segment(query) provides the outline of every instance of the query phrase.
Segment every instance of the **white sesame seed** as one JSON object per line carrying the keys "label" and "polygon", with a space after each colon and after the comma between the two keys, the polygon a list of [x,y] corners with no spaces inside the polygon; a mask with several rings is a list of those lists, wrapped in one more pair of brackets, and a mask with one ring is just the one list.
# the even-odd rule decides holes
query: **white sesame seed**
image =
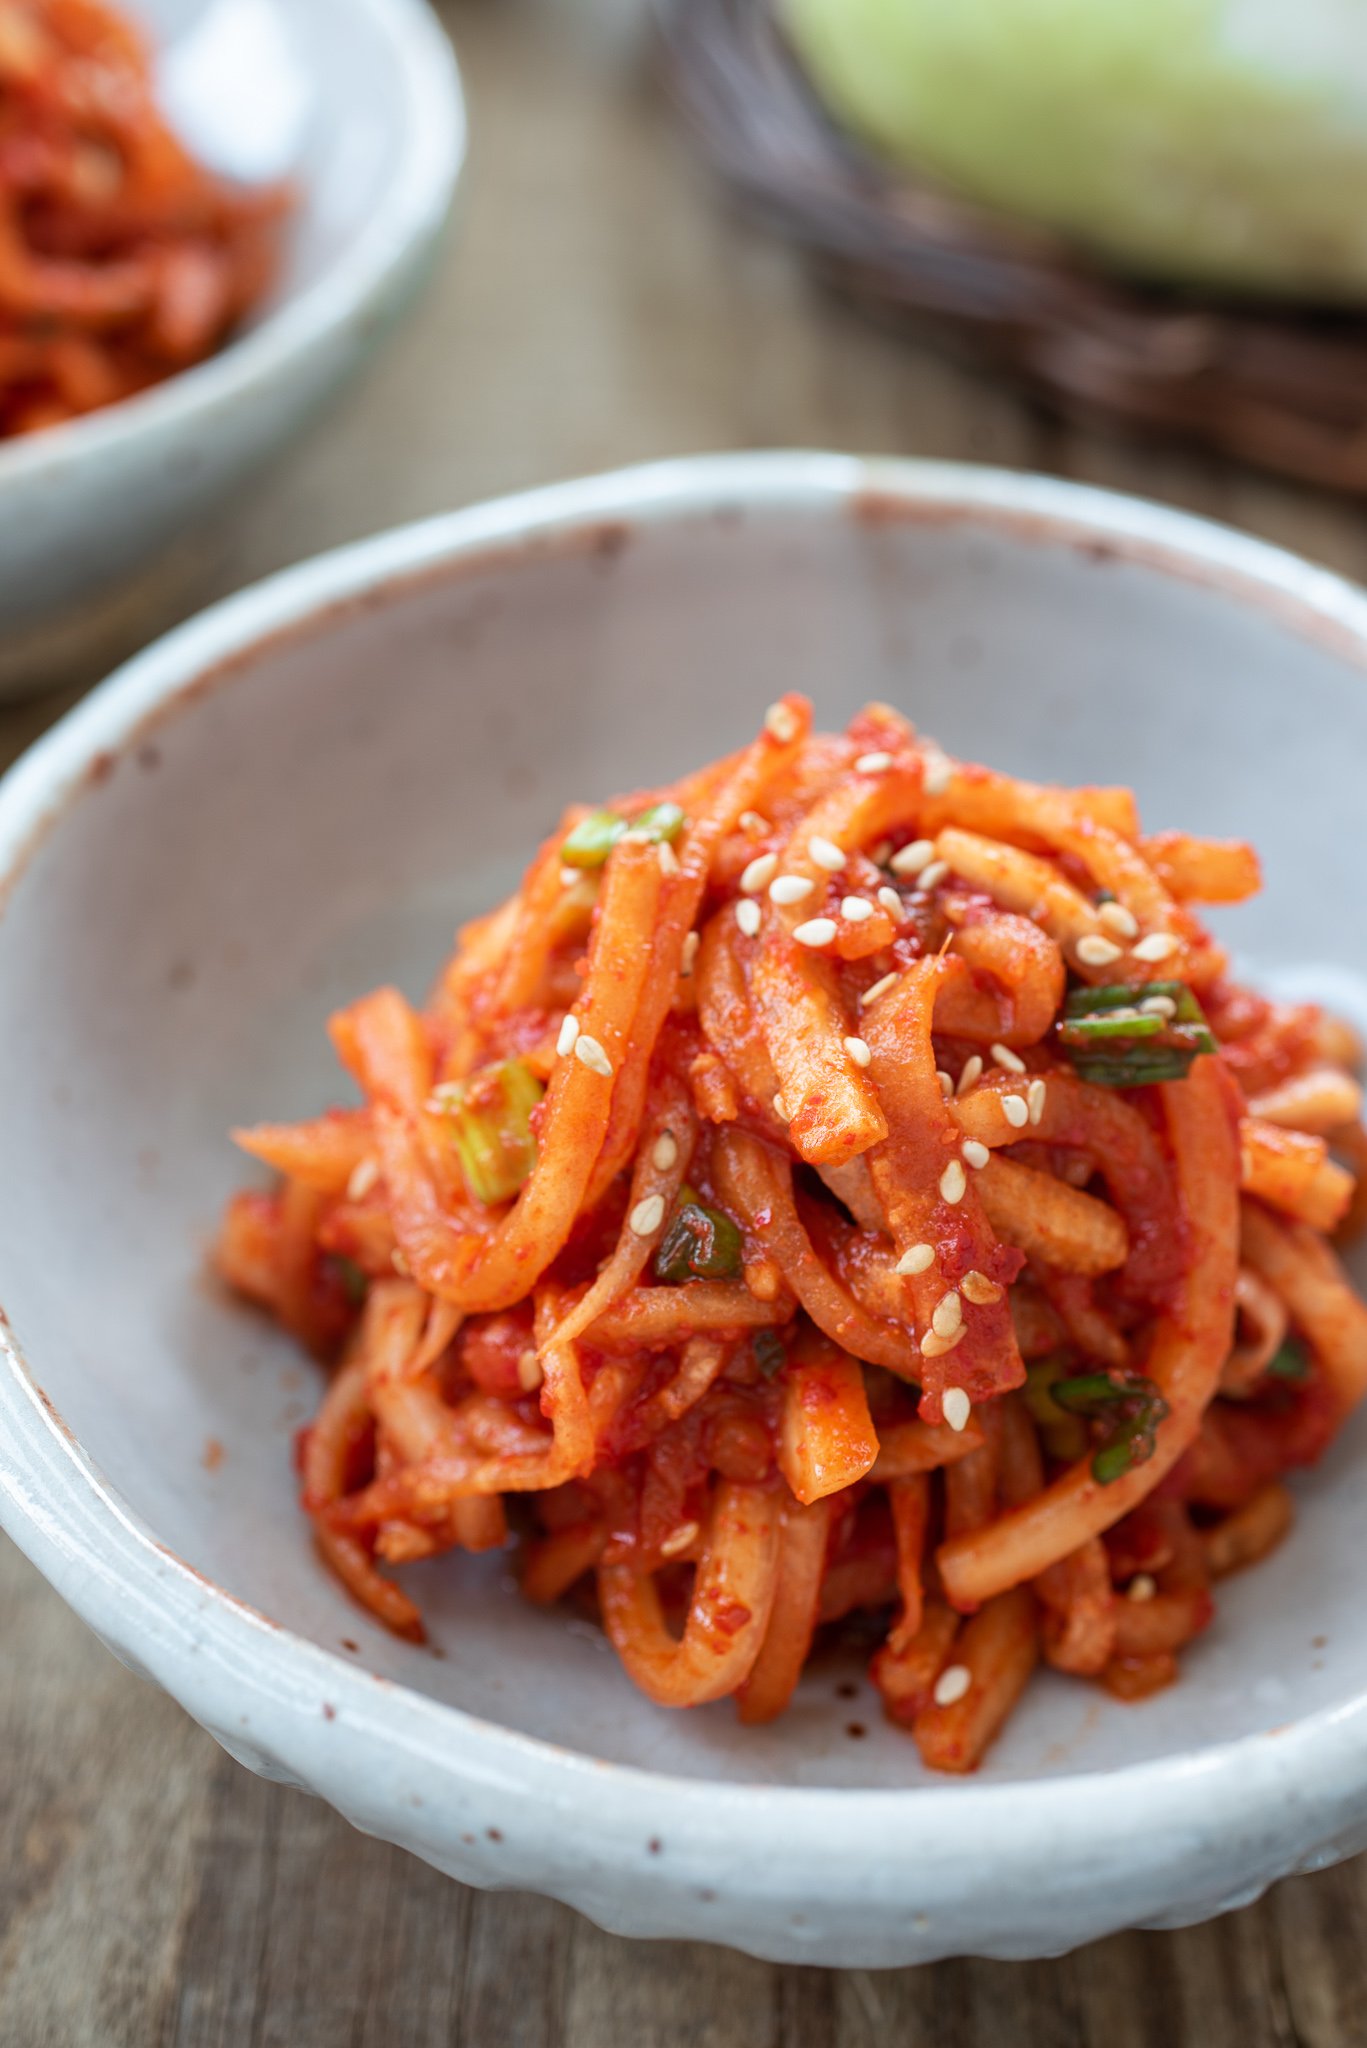
{"label": "white sesame seed", "polygon": [[1145,998],[1139,1005],[1140,1013],[1153,1014],[1166,1018],[1176,1017],[1177,1005],[1171,997],[1161,995]]}
{"label": "white sesame seed", "polygon": [[873,914],[873,906],[867,899],[849,894],[843,898],[840,906],[841,914],[847,921],[857,923],[868,920]]}
{"label": "white sesame seed", "polygon": [[953,774],[953,764],[942,754],[932,756],[927,754],[923,786],[925,794],[932,797],[944,794],[949,787]]}
{"label": "white sesame seed", "polygon": [[757,894],[765,889],[776,873],[778,864],[777,853],[770,852],[755,857],[747,864],[740,877],[740,890],[746,894]]}
{"label": "white sesame seed", "polygon": [[772,1099],[772,1107],[777,1118],[785,1124],[791,1121],[786,1106],[782,1092],[775,1094]]}
{"label": "white sesame seed", "polygon": [[673,1558],[690,1548],[698,1539],[700,1532],[699,1524],[695,1521],[688,1521],[677,1526],[659,1545],[660,1555],[665,1558]]}
{"label": "white sesame seed", "polygon": [[967,1667],[961,1664],[948,1666],[936,1680],[933,1692],[934,1703],[943,1707],[951,1706],[966,1696],[972,1685],[972,1677]]}
{"label": "white sesame seed", "polygon": [[348,1200],[355,1202],[361,1201],[374,1187],[380,1176],[379,1163],[373,1155],[368,1155],[357,1163],[348,1180],[346,1191]]}
{"label": "white sesame seed", "polygon": [[971,1401],[965,1390],[956,1386],[945,1391],[942,1400],[942,1407],[944,1418],[948,1425],[957,1432],[961,1432],[966,1426],[971,1412]]}
{"label": "white sesame seed", "polygon": [[808,841],[808,853],[813,862],[827,872],[835,873],[845,866],[847,857],[844,851],[829,839],[817,834]]}
{"label": "white sesame seed", "polygon": [[940,1194],[948,1204],[955,1205],[962,1201],[967,1185],[965,1170],[961,1160],[953,1159],[945,1168],[940,1178],[939,1185]]}
{"label": "white sesame seed", "polygon": [[669,877],[680,873],[680,863],[670,842],[661,840],[657,848],[657,859],[662,873]]}
{"label": "white sesame seed", "polygon": [[657,1193],[644,1198],[633,1207],[629,1217],[630,1228],[635,1235],[644,1238],[652,1237],[663,1223],[665,1211],[664,1197]]}
{"label": "white sesame seed", "polygon": [[670,1131],[664,1131],[658,1136],[652,1149],[651,1163],[658,1172],[667,1172],[676,1164],[679,1154],[678,1142]]}
{"label": "white sesame seed", "polygon": [[1141,1572],[1130,1581],[1126,1589],[1128,1598],[1133,1602],[1143,1603],[1153,1599],[1157,1591],[1156,1581],[1152,1575]]}
{"label": "white sesame seed", "polygon": [[572,1012],[566,1014],[561,1024],[556,1044],[557,1054],[562,1058],[567,1057],[573,1052],[580,1033],[580,1026],[577,1018]]}
{"label": "white sesame seed", "polygon": [[519,1356],[517,1374],[520,1387],[526,1392],[535,1391],[542,1383],[544,1374],[536,1349],[527,1348]]}
{"label": "white sesame seed", "polygon": [[897,891],[890,886],[884,885],[877,890],[877,899],[879,904],[895,922],[900,922],[904,914],[903,902]]}
{"label": "white sesame seed", "polygon": [[967,1300],[975,1305],[983,1306],[992,1305],[1001,1299],[1003,1290],[1001,1286],[974,1268],[964,1275],[960,1285],[960,1291]]}
{"label": "white sesame seed", "polygon": [[650,843],[650,833],[640,828],[631,828],[623,833],[619,843],[624,845],[628,844],[641,845]]}
{"label": "white sesame seed", "polygon": [[982,1075],[984,1063],[981,1056],[975,1053],[971,1055],[965,1063],[961,1073],[957,1087],[957,1093],[961,1096],[967,1094],[976,1086]]}
{"label": "white sesame seed", "polygon": [[1115,935],[1126,940],[1134,939],[1139,933],[1138,923],[1133,914],[1120,902],[1107,902],[1099,907],[1097,914],[1099,922]]}
{"label": "white sesame seed", "polygon": [[1086,965],[1099,967],[1109,965],[1121,957],[1122,948],[1100,934],[1088,933],[1077,942],[1077,957]]}
{"label": "white sesame seed", "polygon": [[795,928],[792,935],[795,941],[807,948],[818,949],[829,944],[836,938],[838,929],[834,920],[826,917],[818,917],[807,921]]}
{"label": "white sesame seed", "polygon": [[735,917],[737,925],[743,934],[752,938],[758,935],[761,924],[761,907],[751,898],[746,897],[739,900],[735,906]]}
{"label": "white sesame seed", "polygon": [[920,1348],[923,1356],[929,1358],[943,1356],[957,1347],[967,1334],[966,1325],[960,1324],[948,1337],[942,1337],[932,1329],[927,1332],[922,1339]]}
{"label": "white sesame seed", "polygon": [[752,809],[748,809],[740,814],[738,821],[739,828],[751,836],[763,836],[769,829],[768,821],[760,814]]}
{"label": "white sesame seed", "polygon": [[682,947],[680,969],[681,973],[684,977],[691,975],[701,941],[699,933],[691,930],[685,937]]}
{"label": "white sesame seed", "polygon": [[1166,959],[1179,949],[1180,941],[1176,936],[1166,933],[1154,933],[1136,943],[1132,949],[1134,958],[1149,963],[1156,963]]}
{"label": "white sesame seed", "polygon": [[1028,1103],[1024,1097],[1014,1094],[1001,1097],[1001,1107],[1008,1124],[1016,1128],[1023,1128],[1028,1122]]}
{"label": "white sesame seed", "polygon": [[452,1081],[442,1083],[435,1087],[424,1104],[428,1112],[437,1115],[452,1113],[461,1107],[463,1091],[461,1083]]}
{"label": "white sesame seed", "polygon": [[893,855],[889,864],[893,873],[902,876],[918,875],[934,859],[934,846],[931,840],[923,838],[911,842]]}
{"label": "white sesame seed", "polygon": [[937,1070],[937,1080],[943,1097],[947,1100],[952,1098],[954,1094],[954,1085],[953,1077],[943,1070]]}
{"label": "white sesame seed", "polygon": [[1037,1078],[1030,1082],[1027,1091],[1027,1104],[1029,1121],[1032,1126],[1038,1126],[1042,1119],[1046,1105],[1047,1097],[1046,1083],[1041,1079]]}
{"label": "white sesame seed", "polygon": [[569,888],[585,878],[583,870],[567,866],[561,868],[559,877],[562,887]]}
{"label": "white sesame seed", "polygon": [[781,703],[774,703],[766,710],[764,724],[769,733],[781,742],[786,743],[796,738],[800,728],[796,714],[787,706]]}
{"label": "white sesame seed", "polygon": [[1015,1073],[1022,1073],[1026,1071],[1024,1062],[1014,1050],[997,1041],[990,1046],[991,1056],[995,1064],[1004,1070]]}
{"label": "white sesame seed", "polygon": [[884,975],[867,989],[859,998],[860,1007],[867,1007],[893,987],[899,977],[895,971]]}
{"label": "white sesame seed", "polygon": [[894,1269],[898,1275],[906,1276],[918,1274],[927,1270],[934,1263],[935,1255],[934,1247],[927,1243],[919,1243],[910,1247],[898,1260]]}
{"label": "white sesame seed", "polygon": [[856,1065],[862,1068],[868,1068],[872,1058],[871,1051],[865,1040],[857,1036],[846,1036],[843,1041],[844,1048]]}
{"label": "white sesame seed", "polygon": [[859,757],[854,764],[855,770],[862,773],[876,774],[884,772],[893,766],[893,756],[885,751],[875,751]]}
{"label": "white sesame seed", "polygon": [[918,880],[919,888],[923,891],[933,890],[950,872],[949,863],[943,860],[935,860],[921,870]]}
{"label": "white sesame seed", "polygon": [[951,1338],[963,1322],[962,1302],[957,1291],[951,1290],[944,1294],[936,1304],[932,1316],[932,1328],[935,1334],[943,1338]]}
{"label": "white sesame seed", "polygon": [[603,1077],[611,1077],[613,1072],[612,1064],[605,1050],[595,1038],[581,1032],[574,1045],[574,1056],[589,1070]]}
{"label": "white sesame seed", "polygon": [[980,1170],[988,1164],[991,1155],[988,1147],[980,1141],[975,1139],[964,1140],[962,1148],[962,1157],[969,1167]]}
{"label": "white sesame seed", "polygon": [[409,1277],[411,1273],[411,1268],[402,1249],[396,1247],[391,1254],[391,1263],[394,1271],[404,1277]]}
{"label": "white sesame seed", "polygon": [[770,900],[780,906],[790,906],[802,901],[813,892],[815,885],[809,878],[785,873],[774,879],[768,888]]}

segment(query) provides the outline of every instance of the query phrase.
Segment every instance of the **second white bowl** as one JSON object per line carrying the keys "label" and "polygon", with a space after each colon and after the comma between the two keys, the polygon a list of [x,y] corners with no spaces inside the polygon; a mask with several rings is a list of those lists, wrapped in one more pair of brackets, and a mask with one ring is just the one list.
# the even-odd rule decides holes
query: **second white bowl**
{"label": "second white bowl", "polygon": [[279,286],[245,331],[213,358],[130,400],[57,428],[0,444],[0,695],[25,693],[59,677],[86,646],[156,606],[149,586],[160,556],[236,485],[259,468],[366,357],[420,278],[450,204],[465,152],[465,115],[456,62],[424,0],[127,0],[129,12],[146,26],[157,50],[160,97],[177,130],[212,167],[253,182],[288,177],[298,187],[299,205],[287,228],[287,259]]}

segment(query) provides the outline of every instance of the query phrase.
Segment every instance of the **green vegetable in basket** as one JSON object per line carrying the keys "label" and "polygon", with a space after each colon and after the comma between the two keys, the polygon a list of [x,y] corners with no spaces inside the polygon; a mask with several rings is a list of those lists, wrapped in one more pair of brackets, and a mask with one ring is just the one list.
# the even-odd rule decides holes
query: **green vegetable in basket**
{"label": "green vegetable in basket", "polygon": [[1367,297],[1367,7],[1348,0],[1056,0],[779,0],[786,26],[813,82],[837,118],[896,163],[937,174],[976,199],[1068,234],[1115,264],[1152,278],[1349,301]]}

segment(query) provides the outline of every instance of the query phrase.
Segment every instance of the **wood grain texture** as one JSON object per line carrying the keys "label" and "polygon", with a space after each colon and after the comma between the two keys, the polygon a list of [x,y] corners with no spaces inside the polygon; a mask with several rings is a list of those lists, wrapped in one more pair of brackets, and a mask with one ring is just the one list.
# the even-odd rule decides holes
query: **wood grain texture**
{"label": "wood grain texture", "polygon": [[[0,1545],[0,2048],[742,2048],[1359,2048],[1367,2039],[1367,1862],[1285,1884],[1260,1904],[1202,1930],[1121,1936],[1058,1962],[1024,1965],[963,1962],[892,1974],[779,1969],[701,1946],[623,1944],[546,1901],[464,1891],[299,1795],[253,1780],[168,1701],[121,1670],[9,1546]],[[652,456],[713,448],[790,444],[949,456],[1044,468],[1192,506],[1293,546],[1356,576],[1367,570],[1367,526],[1352,508],[1161,449],[1140,449],[1058,428],[996,387],[881,334],[810,287],[783,251],[725,214],[673,128],[653,77],[637,0],[452,0],[440,10],[459,42],[472,98],[473,150],[462,226],[417,314],[350,399],[254,498],[209,537],[195,602],[340,540],[499,490]],[[0,715],[0,759],[23,746],[61,702]]]}

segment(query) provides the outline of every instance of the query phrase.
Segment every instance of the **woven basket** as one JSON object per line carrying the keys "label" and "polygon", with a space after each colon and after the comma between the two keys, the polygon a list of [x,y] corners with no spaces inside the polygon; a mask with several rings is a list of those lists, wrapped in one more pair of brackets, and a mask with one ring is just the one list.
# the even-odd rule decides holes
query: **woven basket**
{"label": "woven basket", "polygon": [[870,309],[941,338],[977,362],[1008,373],[1064,414],[1184,439],[1294,477],[1350,493],[1367,489],[1367,316],[1205,297],[1133,285],[1110,274],[1056,236],[983,208],[927,180],[888,171],[843,135],[823,112],[775,21],[771,0],[656,0],[676,94],[707,155],[739,199],[799,244],[822,277]]}

